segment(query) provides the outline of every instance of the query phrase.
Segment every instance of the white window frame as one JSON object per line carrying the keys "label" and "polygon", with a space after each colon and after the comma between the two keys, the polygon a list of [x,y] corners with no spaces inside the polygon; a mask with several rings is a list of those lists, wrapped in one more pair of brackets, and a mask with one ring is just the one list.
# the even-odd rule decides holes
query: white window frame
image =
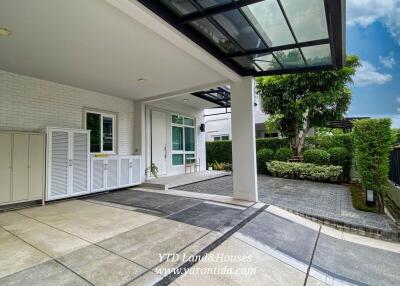
{"label": "white window frame", "polygon": [[[100,152],[91,152],[91,154],[108,154],[112,155],[117,154],[116,144],[117,140],[116,139],[117,135],[116,125],[117,127],[116,121],[117,123],[117,116],[116,114],[111,112],[103,111],[88,109],[84,109],[84,129],[87,129],[87,114],[89,113],[96,114],[100,115],[101,120],[100,129],[101,138],[100,139]],[[112,141],[113,147],[111,151],[104,151],[103,148],[103,117],[113,118],[112,119],[112,133],[113,139]]]}
{"label": "white window frame", "polygon": [[[213,135],[212,137],[214,142],[225,141],[229,141],[230,139],[230,138],[229,134],[222,134],[220,135]],[[224,136],[226,136],[229,138],[226,140],[222,140],[223,135]],[[219,138],[221,139],[216,141],[215,138],[217,137],[221,137]]]}
{"label": "white window frame", "polygon": [[[195,159],[197,158],[196,153],[197,155],[196,149],[197,151],[197,142],[196,123],[196,119],[193,117],[175,113],[171,113],[170,115],[171,125],[171,130],[170,128],[171,136],[171,167],[180,167],[185,166],[186,162],[186,155],[193,154]],[[173,134],[172,130],[174,126],[175,127],[182,128],[183,150],[173,150]],[[194,130],[194,151],[185,151],[185,127],[193,128]],[[174,165],[173,162],[173,155],[177,155],[176,154],[180,155],[181,153],[183,156],[183,164],[181,165]],[[173,123],[172,120],[172,116],[175,116],[173,115],[178,116],[183,118],[183,123],[181,124]],[[194,125],[193,126],[184,124],[184,120],[185,118],[192,119],[194,123]]]}

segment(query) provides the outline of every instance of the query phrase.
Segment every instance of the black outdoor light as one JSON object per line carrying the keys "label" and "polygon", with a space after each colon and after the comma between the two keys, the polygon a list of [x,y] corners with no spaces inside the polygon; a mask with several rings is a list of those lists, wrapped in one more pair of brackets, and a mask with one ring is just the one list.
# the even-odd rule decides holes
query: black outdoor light
{"label": "black outdoor light", "polygon": [[202,123],[200,125],[200,130],[201,132],[205,132],[205,125],[206,124]]}
{"label": "black outdoor light", "polygon": [[375,205],[375,200],[374,191],[370,189],[367,189],[366,192],[366,205],[370,207],[376,206]]}

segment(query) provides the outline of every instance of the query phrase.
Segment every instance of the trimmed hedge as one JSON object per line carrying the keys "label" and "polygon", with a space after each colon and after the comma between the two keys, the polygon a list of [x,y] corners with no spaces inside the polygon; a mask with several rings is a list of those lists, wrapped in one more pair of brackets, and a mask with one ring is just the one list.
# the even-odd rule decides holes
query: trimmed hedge
{"label": "trimmed hedge", "polygon": [[324,136],[319,136],[307,137],[306,140],[306,149],[310,149],[315,148],[325,150],[327,151],[329,148],[336,147],[343,147],[345,148],[349,151],[350,155],[353,151],[353,133],[343,133],[345,134],[340,134],[329,136],[328,135]]}
{"label": "trimmed hedge", "polygon": [[279,148],[276,152],[274,157],[276,161],[283,161],[285,162],[292,158],[292,152],[290,148]]}
{"label": "trimmed hedge", "polygon": [[349,181],[350,179],[350,171],[352,163],[352,155],[346,148],[342,147],[332,147],[327,150],[330,155],[330,163],[331,165],[335,165],[342,166],[343,170],[342,179],[344,181]]}
{"label": "trimmed hedge", "polygon": [[354,122],[354,134],[355,152],[356,166],[361,178],[364,188],[373,190],[377,192],[380,211],[383,211],[383,193],[388,190],[389,157],[390,152],[392,149],[394,140],[392,131],[391,130],[391,119],[366,119],[364,120],[359,120]]}
{"label": "trimmed hedge", "polygon": [[304,159],[305,164],[306,163],[310,163],[318,165],[328,165],[330,162],[330,155],[327,151],[319,149],[310,149],[303,152]]}
{"label": "trimmed hedge", "polygon": [[266,149],[271,149],[275,151],[276,150],[280,148],[286,147],[286,148],[290,147],[290,140],[287,138],[258,138],[260,139],[256,139],[256,148],[257,150]]}
{"label": "trimmed hedge", "polygon": [[257,160],[257,169],[258,173],[265,174],[267,171],[266,163],[274,159],[274,151],[271,149],[260,149],[262,150],[258,150],[256,154]]}
{"label": "trimmed hedge", "polygon": [[342,173],[342,167],[338,166],[326,165],[320,166],[313,164],[308,163],[288,162],[273,161],[267,164],[268,171],[274,176],[278,177],[316,181],[327,182],[338,182],[339,178]]}
{"label": "trimmed hedge", "polygon": [[[232,163],[231,145],[231,141],[211,141],[206,143],[206,160],[208,164],[216,162],[221,162]],[[290,140],[286,138],[260,138],[256,140],[256,150],[266,149],[270,149],[274,151],[282,147],[290,147]]]}
{"label": "trimmed hedge", "polygon": [[215,162],[219,162],[232,163],[232,154],[231,141],[216,141],[212,142],[206,142],[206,158],[207,164],[210,164]]}

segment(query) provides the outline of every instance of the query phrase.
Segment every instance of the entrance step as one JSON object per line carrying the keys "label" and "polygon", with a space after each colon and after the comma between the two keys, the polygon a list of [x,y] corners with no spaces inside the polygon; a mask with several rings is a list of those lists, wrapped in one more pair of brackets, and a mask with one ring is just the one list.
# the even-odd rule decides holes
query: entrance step
{"label": "entrance step", "polygon": [[225,176],[231,175],[231,172],[219,171],[200,171],[202,172],[197,172],[185,174],[180,174],[178,175],[161,177],[147,180],[146,182],[137,187],[143,188],[147,188],[159,190],[166,190],[174,188],[180,186],[194,183],[213,179]]}

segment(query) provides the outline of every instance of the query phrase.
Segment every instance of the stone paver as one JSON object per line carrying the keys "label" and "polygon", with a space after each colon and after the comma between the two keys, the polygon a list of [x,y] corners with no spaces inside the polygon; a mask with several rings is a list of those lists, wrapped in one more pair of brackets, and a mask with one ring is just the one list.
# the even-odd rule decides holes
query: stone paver
{"label": "stone paver", "polygon": [[[386,216],[373,213],[363,212],[355,209],[352,205],[350,193],[347,186],[336,184],[331,184],[288,179],[259,175],[258,178],[259,200],[265,203],[300,212],[306,214],[334,220],[360,226],[387,231],[393,230],[393,222]],[[180,190],[187,191],[229,196],[233,196],[232,177],[230,176],[224,177],[182,186],[175,188]]]}

